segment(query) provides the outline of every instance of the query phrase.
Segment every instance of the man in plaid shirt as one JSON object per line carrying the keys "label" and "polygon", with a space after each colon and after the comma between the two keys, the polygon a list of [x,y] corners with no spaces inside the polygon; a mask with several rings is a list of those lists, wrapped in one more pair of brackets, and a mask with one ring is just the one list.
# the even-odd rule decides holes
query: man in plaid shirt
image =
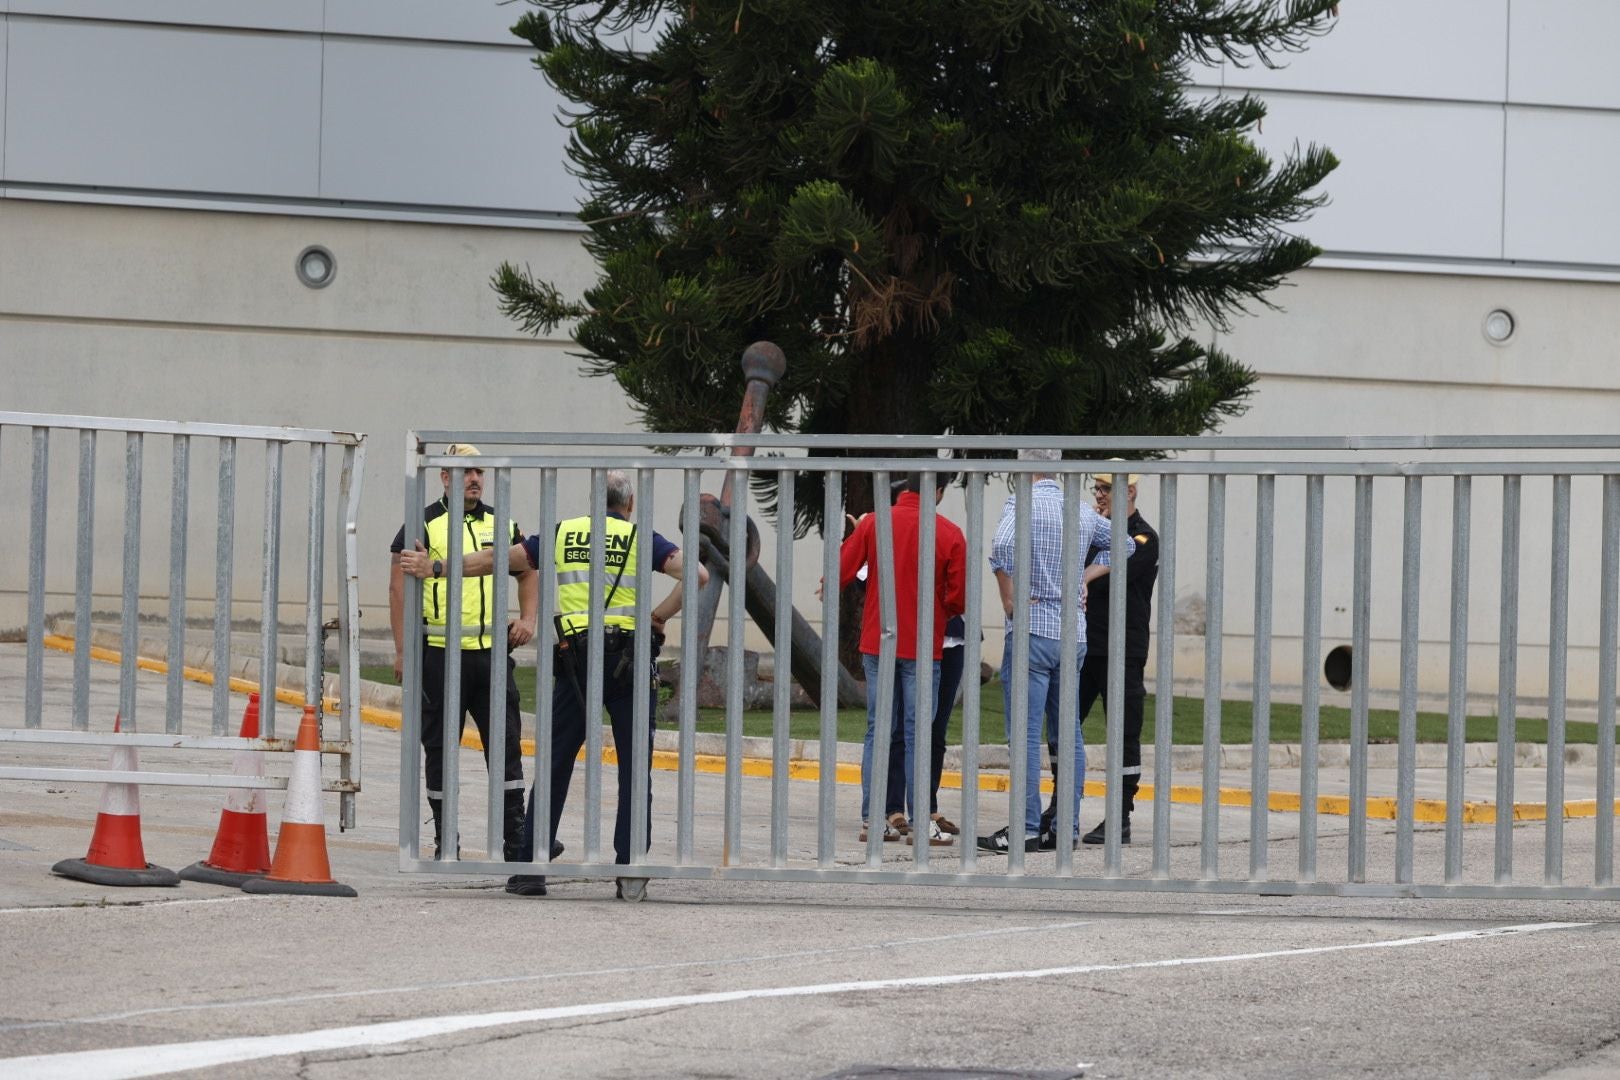
{"label": "man in plaid shirt", "polygon": [[[1051,473],[1036,473],[1031,492],[1030,519],[1029,634],[1028,722],[1025,742],[1026,780],[1025,815],[1026,851],[1053,850],[1057,846],[1058,825],[1049,833],[1041,833],[1040,765],[1043,754],[1042,717],[1056,729],[1062,664],[1073,664],[1077,675],[1086,651],[1086,631],[1083,607],[1086,585],[1109,571],[1110,522],[1086,504],[1080,505],[1078,541],[1082,544],[1081,562],[1087,550],[1098,549],[1097,559],[1084,569],[1076,601],[1077,655],[1061,656],[1064,492]],[[1012,688],[1016,495],[1008,498],[992,542],[990,559],[1007,620],[1001,672],[1010,753],[1012,718]],[[1084,745],[1077,722],[1075,738],[1075,786],[1073,811],[1068,824],[1071,845],[1078,836],[1078,815],[1085,765]],[[980,849],[1005,853],[1009,844],[1007,827],[978,839]],[[1019,450],[1019,461],[1058,461],[1062,452],[1048,449]],[[1134,551],[1134,541],[1126,536],[1126,555]]]}

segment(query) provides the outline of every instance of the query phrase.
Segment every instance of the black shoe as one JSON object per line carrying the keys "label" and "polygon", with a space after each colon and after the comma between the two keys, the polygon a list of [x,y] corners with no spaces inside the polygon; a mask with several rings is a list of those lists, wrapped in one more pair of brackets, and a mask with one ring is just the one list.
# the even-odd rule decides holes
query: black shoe
{"label": "black shoe", "polygon": [[553,861],[557,860],[565,851],[565,846],[554,838],[551,843],[550,858]]}
{"label": "black shoe", "polygon": [[543,896],[547,895],[546,877],[542,876],[526,875],[514,875],[509,878],[505,890],[509,893],[521,896]]}
{"label": "black shoe", "polygon": [[[998,854],[1005,854],[1010,848],[1009,831],[1006,826],[989,835],[978,837],[977,844],[979,849]],[[1041,836],[1026,837],[1025,846],[1025,852],[1035,852],[1041,850]]]}
{"label": "black shoe", "polygon": [[[1082,838],[1083,843],[1089,845],[1103,845],[1106,840],[1106,819]],[[1131,844],[1131,829],[1130,822],[1127,817],[1121,821],[1120,832],[1120,844],[1125,845]]]}
{"label": "black shoe", "polygon": [[[1057,834],[1053,831],[1048,830],[1041,833],[1039,839],[1039,851],[1055,851],[1057,848]],[[1071,847],[1078,847],[1078,842],[1072,842]]]}

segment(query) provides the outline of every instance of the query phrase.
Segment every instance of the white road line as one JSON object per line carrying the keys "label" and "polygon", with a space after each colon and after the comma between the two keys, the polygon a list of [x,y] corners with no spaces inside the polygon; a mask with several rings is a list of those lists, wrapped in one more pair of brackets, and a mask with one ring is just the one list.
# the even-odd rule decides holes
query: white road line
{"label": "white road line", "polygon": [[74,1080],[91,1075],[106,1080],[123,1080],[281,1056],[364,1047],[379,1047],[486,1028],[759,999],[783,998],[1045,978],[1133,970],[1228,963],[1429,944],[1582,927],[1590,923],[1538,923],[1389,940],[1228,955],[1026,970],[915,977],[715,992],[581,1004],[530,1010],[444,1016],[280,1035],[119,1048],[0,1059],[0,1072],[11,1080]]}
{"label": "white road line", "polygon": [[241,1000],[219,1001],[135,1009],[91,1016],[0,1024],[0,1032],[113,1022],[160,1014],[291,1005],[340,999],[502,985],[562,979],[607,976],[702,967],[718,967],[822,957],[868,951],[877,951],[1009,935],[1067,930],[1090,925],[1090,920],[1001,928],[828,948],[710,959],[450,981]]}
{"label": "white road line", "polygon": [[58,904],[12,908],[0,908],[0,914],[63,913],[80,913],[87,906],[99,908],[127,908],[131,909],[206,904],[232,903],[250,901],[256,898],[247,895],[206,898],[174,899],[146,899],[127,901],[114,901],[97,904],[71,906]]}

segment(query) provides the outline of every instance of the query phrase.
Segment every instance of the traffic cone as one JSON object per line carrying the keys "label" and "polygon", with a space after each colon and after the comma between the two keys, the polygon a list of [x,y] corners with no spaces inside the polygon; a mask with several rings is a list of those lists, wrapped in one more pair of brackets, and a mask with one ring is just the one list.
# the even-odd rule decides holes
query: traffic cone
{"label": "traffic cone", "polygon": [[[237,887],[254,878],[263,876],[270,869],[270,853],[267,834],[266,798],[262,787],[230,789],[223,810],[210,856],[181,870],[178,876],[182,879]],[[261,751],[245,749],[235,752],[233,774],[240,776],[260,778],[264,775]],[[248,740],[259,736],[259,694],[250,694],[241,725],[240,736]]]}
{"label": "traffic cone", "polygon": [[293,761],[273,863],[268,876],[251,878],[241,885],[242,891],[255,894],[282,893],[350,897],[358,896],[354,888],[335,882],[331,877],[322,816],[319,737],[315,706],[305,705],[296,741]]}
{"label": "traffic cone", "polygon": [[[87,855],[82,859],[61,860],[51,868],[54,874],[105,886],[178,886],[181,880],[172,870],[146,863],[140,829],[138,784],[126,782],[107,782],[104,786],[100,808]],[[112,771],[135,772],[139,769],[136,748],[131,744],[114,745],[109,759]],[[121,717],[116,717],[114,734],[121,731]]]}

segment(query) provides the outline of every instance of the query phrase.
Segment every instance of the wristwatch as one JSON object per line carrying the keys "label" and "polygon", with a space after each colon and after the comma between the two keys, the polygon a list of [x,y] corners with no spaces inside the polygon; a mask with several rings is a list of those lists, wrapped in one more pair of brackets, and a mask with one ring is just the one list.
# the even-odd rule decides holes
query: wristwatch
{"label": "wristwatch", "polygon": [[439,578],[443,576],[443,564],[441,560],[434,560],[432,564],[432,570],[434,578]]}

